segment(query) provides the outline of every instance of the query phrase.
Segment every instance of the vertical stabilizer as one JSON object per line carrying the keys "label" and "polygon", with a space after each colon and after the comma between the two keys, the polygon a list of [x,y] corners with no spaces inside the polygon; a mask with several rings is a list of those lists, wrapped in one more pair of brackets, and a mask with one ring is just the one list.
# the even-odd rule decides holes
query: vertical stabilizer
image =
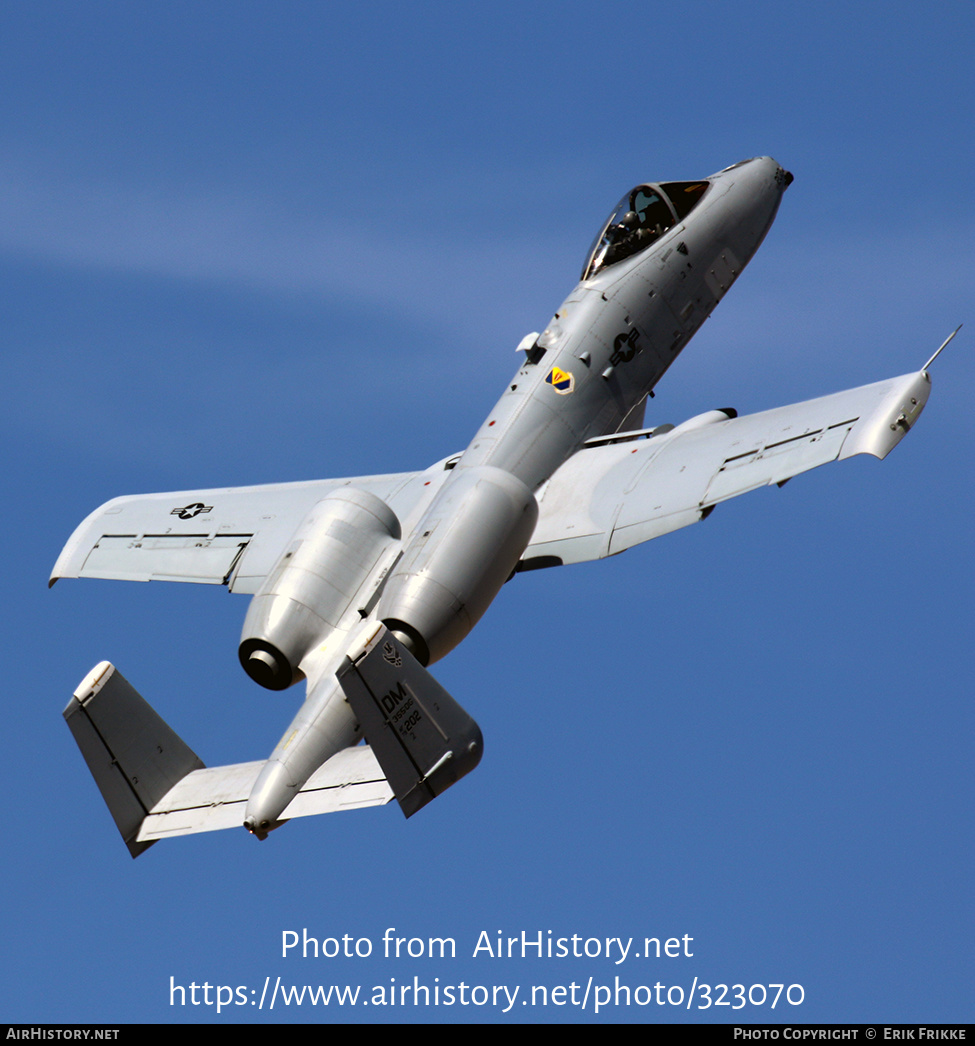
{"label": "vertical stabilizer", "polygon": [[79,685],[63,714],[132,856],[137,857],[153,843],[136,841],[139,829],[150,809],[178,782],[189,773],[205,766],[199,758],[158,715],[110,662],[103,661],[94,668]]}
{"label": "vertical stabilizer", "polygon": [[365,735],[406,817],[412,815],[477,766],[484,747],[479,726],[469,715],[386,628],[381,625],[360,650],[353,652],[336,675],[363,729]]}

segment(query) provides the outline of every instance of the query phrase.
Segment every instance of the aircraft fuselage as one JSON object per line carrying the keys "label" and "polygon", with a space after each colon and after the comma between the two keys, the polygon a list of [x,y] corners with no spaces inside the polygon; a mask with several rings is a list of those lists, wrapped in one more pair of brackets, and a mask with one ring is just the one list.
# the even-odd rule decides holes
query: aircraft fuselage
{"label": "aircraft fuselage", "polygon": [[[651,246],[578,282],[536,341],[543,353],[532,362],[532,350],[458,463],[458,469],[488,464],[514,474],[534,491],[589,438],[617,431],[637,405],[641,403],[700,326],[759,247],[773,221],[789,177],[770,158],[758,158],[707,179],[709,187],[691,214],[661,235]],[[571,387],[559,388],[548,380],[553,369],[571,376]]]}
{"label": "aircraft fuselage", "polygon": [[[539,336],[524,340],[525,361],[450,472],[408,520],[384,520],[382,508],[357,495],[327,509],[342,525],[375,530],[377,550],[409,534],[395,562],[363,556],[362,577],[381,575],[381,594],[365,616],[366,625],[383,622],[426,665],[444,656],[466,636],[516,568],[539,518],[535,493],[587,440],[642,426],[644,400],[757,250],[775,217],[781,196],[793,178],[769,157],[750,159],[700,181],[639,185],[622,200],[593,246],[581,279]],[[312,560],[301,571],[284,563],[255,598],[245,624],[241,658],[252,677],[277,690],[308,675],[308,698],[266,764],[252,791],[244,824],[261,836],[271,829],[308,777],[336,752],[356,742],[360,729],[334,676],[346,649],[317,639],[299,670],[300,648],[293,658],[265,640],[284,603],[281,594],[290,584],[289,613],[304,614],[301,589],[319,568]],[[346,644],[350,627],[347,616],[336,634]],[[289,622],[289,637],[302,631]],[[349,591],[363,582],[352,576]],[[263,681],[274,673],[281,683]]]}
{"label": "aircraft fuselage", "polygon": [[[526,358],[430,506],[384,592],[378,616],[412,645],[422,663],[435,662],[463,639],[516,566],[532,534],[537,513],[531,495],[590,438],[641,427],[644,400],[759,247],[774,218],[782,193],[792,178],[768,157],[751,160],[697,183],[670,183],[700,196],[689,212],[647,245],[633,244],[634,254],[596,268],[591,257],[582,278],[535,341],[525,346]],[[655,187],[647,186],[638,202],[649,201]]]}

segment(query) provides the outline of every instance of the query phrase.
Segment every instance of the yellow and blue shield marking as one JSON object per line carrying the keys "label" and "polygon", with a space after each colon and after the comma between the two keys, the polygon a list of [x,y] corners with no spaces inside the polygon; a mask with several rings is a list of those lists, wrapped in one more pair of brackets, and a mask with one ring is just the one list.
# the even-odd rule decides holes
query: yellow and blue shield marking
{"label": "yellow and blue shield marking", "polygon": [[572,392],[574,388],[574,375],[570,372],[564,371],[557,367],[553,367],[545,379],[546,383],[550,384],[557,393],[562,394],[568,394]]}

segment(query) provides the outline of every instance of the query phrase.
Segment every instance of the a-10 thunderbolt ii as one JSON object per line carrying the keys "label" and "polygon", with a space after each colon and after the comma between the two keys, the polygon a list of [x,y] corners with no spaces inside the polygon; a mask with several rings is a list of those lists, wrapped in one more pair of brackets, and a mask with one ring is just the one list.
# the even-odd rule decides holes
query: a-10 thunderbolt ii
{"label": "a-10 thunderbolt ii", "polygon": [[108,662],[98,664],[79,685],[64,714],[133,857],[159,839],[242,824],[260,839],[291,817],[398,801],[408,817],[476,766],[483,747],[478,725],[425,670],[463,641],[507,580],[520,571],[604,558],[707,517],[720,501],[860,452],[884,458],[916,422],[930,393],[929,362],[919,372],[742,418],[730,409],[707,411],[676,426],[643,427],[645,402],[664,373],[725,294],[763,241],[793,176],[767,156],[736,164],[702,180],[638,185],[620,201],[594,241],[579,281],[543,332],[522,339],[523,362],[466,449],[419,472],[116,498],[95,511],[74,531],[50,578],[78,577],[211,583],[251,595],[238,653],[247,675],[269,690],[283,690],[305,679],[306,699],[268,760],[208,769]]}

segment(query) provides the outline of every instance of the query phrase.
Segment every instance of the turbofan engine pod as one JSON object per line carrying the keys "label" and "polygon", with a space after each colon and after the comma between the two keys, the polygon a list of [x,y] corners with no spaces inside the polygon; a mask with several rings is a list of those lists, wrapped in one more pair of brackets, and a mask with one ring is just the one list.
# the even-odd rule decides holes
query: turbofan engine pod
{"label": "turbofan engine pod", "polygon": [[320,500],[301,523],[289,545],[249,605],[243,627],[239,653],[241,664],[252,679],[270,690],[284,690],[304,677],[298,666],[304,657],[327,632],[336,626],[388,546],[400,538],[400,523],[391,508],[375,495],[352,487],[341,487]]}
{"label": "turbofan engine pod", "polygon": [[480,618],[512,572],[532,536],[538,519],[538,504],[530,489],[516,477],[493,466],[477,466],[461,471],[440,491],[384,589],[377,613],[391,631],[407,637],[418,661],[425,666],[443,657],[463,639]]}

